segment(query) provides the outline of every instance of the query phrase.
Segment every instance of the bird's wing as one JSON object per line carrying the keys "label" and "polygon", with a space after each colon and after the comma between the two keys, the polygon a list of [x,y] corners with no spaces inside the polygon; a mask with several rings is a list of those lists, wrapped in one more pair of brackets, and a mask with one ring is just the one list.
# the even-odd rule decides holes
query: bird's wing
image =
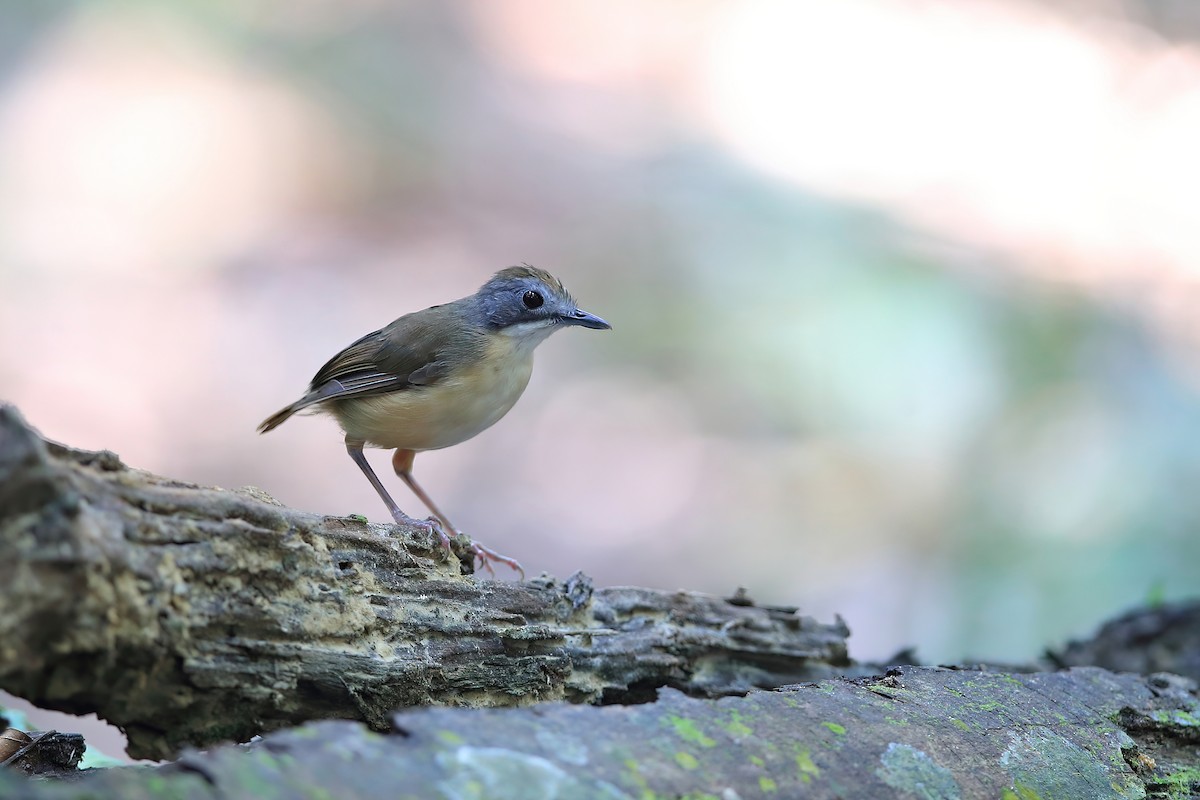
{"label": "bird's wing", "polygon": [[448,306],[437,306],[422,312],[401,317],[383,329],[367,334],[330,359],[313,378],[309,392],[302,400],[307,405],[337,398],[375,395],[435,384],[448,373],[450,361],[466,366],[483,352],[472,335],[448,337],[441,334],[449,328],[442,318],[455,319]]}

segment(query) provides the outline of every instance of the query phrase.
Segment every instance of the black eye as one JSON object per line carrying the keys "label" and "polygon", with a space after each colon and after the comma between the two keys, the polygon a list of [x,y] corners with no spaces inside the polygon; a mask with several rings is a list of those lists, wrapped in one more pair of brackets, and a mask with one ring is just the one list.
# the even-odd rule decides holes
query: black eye
{"label": "black eye", "polygon": [[541,294],[532,290],[530,290],[525,292],[522,298],[523,303],[527,309],[536,309],[543,305],[544,299]]}

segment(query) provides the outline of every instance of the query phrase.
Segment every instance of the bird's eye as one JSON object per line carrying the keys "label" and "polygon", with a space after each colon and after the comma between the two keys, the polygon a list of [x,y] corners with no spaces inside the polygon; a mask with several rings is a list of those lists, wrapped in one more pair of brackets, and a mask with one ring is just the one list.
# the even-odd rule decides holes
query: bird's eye
{"label": "bird's eye", "polygon": [[530,290],[525,292],[522,298],[522,301],[525,307],[530,310],[538,308],[544,304],[544,297],[537,291]]}

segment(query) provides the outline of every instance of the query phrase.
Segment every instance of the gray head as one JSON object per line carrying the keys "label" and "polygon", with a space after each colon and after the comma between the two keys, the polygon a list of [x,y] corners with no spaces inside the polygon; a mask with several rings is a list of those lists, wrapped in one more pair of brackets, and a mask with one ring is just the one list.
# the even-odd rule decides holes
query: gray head
{"label": "gray head", "polygon": [[502,269],[482,286],[474,296],[476,312],[480,315],[482,323],[492,330],[539,342],[559,327],[578,326],[596,329],[610,329],[610,325],[601,318],[581,310],[559,280],[548,272],[526,265]]}

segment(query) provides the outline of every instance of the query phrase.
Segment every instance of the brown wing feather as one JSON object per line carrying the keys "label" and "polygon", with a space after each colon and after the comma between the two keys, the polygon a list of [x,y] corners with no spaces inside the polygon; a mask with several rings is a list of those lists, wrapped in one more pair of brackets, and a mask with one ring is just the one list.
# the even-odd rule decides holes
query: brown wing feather
{"label": "brown wing feather", "polygon": [[365,335],[329,360],[315,375],[305,395],[263,422],[259,427],[260,433],[269,431],[300,410],[320,403],[352,397],[362,397],[406,390],[412,387],[433,385],[447,375],[451,363],[463,367],[476,363],[485,353],[485,335],[464,323],[460,307],[465,299],[401,317],[384,328]]}

